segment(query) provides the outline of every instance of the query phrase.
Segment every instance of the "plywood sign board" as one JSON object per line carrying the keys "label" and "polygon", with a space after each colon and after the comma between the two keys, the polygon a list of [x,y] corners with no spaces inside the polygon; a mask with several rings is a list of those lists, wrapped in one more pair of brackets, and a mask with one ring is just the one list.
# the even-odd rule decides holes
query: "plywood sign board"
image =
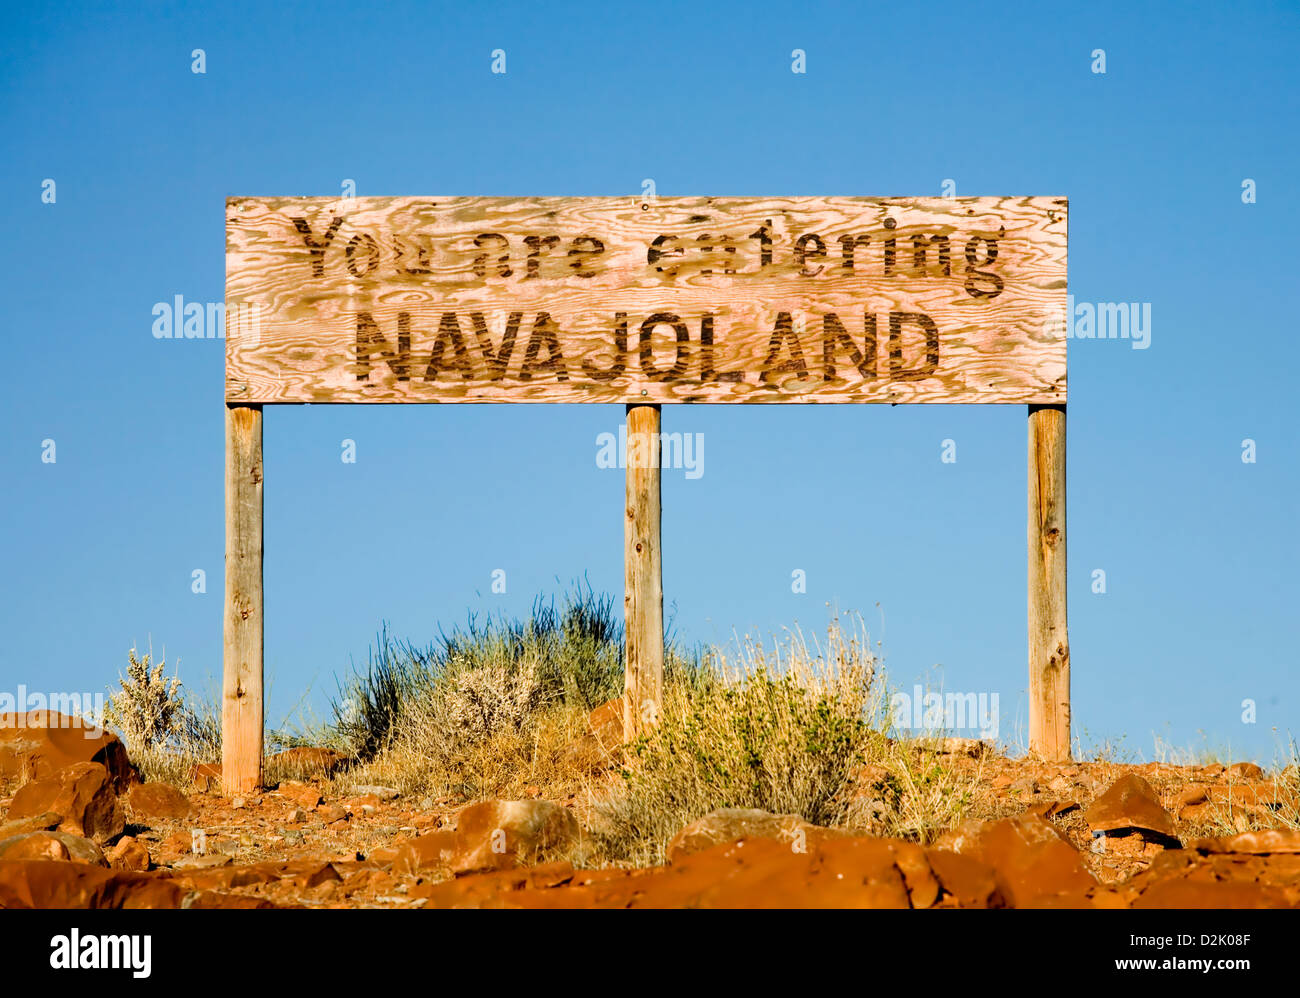
{"label": "plywood sign board", "polygon": [[1059,404],[1066,402],[1066,280],[1068,202],[1056,197],[902,198],[846,197],[730,198],[472,197],[236,198],[227,200],[227,401],[233,403],[476,402],[961,402]]}

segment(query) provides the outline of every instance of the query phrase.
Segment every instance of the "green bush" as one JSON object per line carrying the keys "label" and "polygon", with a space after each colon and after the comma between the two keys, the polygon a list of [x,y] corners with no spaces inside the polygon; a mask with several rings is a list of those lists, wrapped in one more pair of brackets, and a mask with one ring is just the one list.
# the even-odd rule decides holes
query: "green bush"
{"label": "green bush", "polygon": [[667,683],[661,722],[629,746],[630,756],[622,771],[622,787],[597,802],[607,856],[640,864],[662,862],[667,842],[682,826],[720,807],[755,808],[775,813],[794,813],[815,824],[842,824],[849,808],[847,789],[855,766],[878,754],[885,740],[879,721],[880,699],[875,683],[877,663],[862,639],[843,636],[836,623],[829,631],[827,649],[809,648],[799,636],[792,636],[785,662],[752,643],[741,649],[738,667],[730,668],[722,654],[691,681]]}

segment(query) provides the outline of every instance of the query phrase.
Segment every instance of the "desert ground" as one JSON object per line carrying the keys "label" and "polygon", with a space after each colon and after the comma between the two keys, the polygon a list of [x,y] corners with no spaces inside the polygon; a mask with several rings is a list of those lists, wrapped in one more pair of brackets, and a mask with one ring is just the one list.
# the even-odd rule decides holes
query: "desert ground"
{"label": "desert ground", "polygon": [[[9,715],[0,738],[0,771],[11,787],[0,800],[0,907],[25,908],[871,907],[876,908],[990,907],[1188,908],[1295,907],[1300,904],[1300,847],[1294,772],[1269,774],[1250,763],[1198,765],[1083,763],[1051,764],[1006,758],[979,742],[957,739],[892,747],[913,766],[861,765],[845,784],[866,827],[826,826],[753,808],[719,808],[683,826],[668,841],[662,862],[647,866],[605,861],[600,847],[602,817],[589,792],[551,801],[536,793],[513,800],[422,797],[357,779],[343,756],[329,749],[295,748],[268,759],[267,789],[236,799],[220,793],[220,767],[195,764],[185,785],[142,780],[120,740],[109,732],[89,739],[69,718]],[[922,788],[901,785],[917,774],[979,789],[978,816],[923,835],[872,835],[868,827]],[[576,744],[592,786],[622,778],[611,708],[596,711]]]}
{"label": "desert ground", "polygon": [[1156,762],[1079,748],[1072,759],[1047,762],[1013,746],[936,731],[900,731],[881,657],[859,624],[836,618],[814,639],[794,631],[776,646],[744,640],[731,649],[667,649],[662,708],[650,724],[624,716],[623,636],[613,600],[579,591],[561,606],[537,604],[529,620],[471,622],[422,647],[380,633],[365,665],[340,682],[329,721],[269,732],[261,787],[234,796],[223,791],[219,715],[158,663],[132,651],[101,719],[83,720],[48,710],[0,714],[0,908],[434,908],[467,907],[1247,908],[1300,906],[1300,768],[1288,757],[1266,769],[1254,762],[1168,751]]}

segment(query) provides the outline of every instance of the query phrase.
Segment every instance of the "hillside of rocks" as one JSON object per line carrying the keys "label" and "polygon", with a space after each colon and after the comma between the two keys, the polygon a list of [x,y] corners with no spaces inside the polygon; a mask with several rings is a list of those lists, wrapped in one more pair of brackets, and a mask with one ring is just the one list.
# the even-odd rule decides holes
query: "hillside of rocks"
{"label": "hillside of rocks", "polygon": [[[946,765],[973,769],[1004,816],[961,823],[922,842],[808,824],[800,816],[721,808],[684,826],[669,845],[666,865],[650,868],[592,867],[583,848],[591,820],[582,800],[415,800],[390,787],[349,783],[342,758],[323,748],[290,751],[300,777],[239,799],[221,795],[219,767],[195,766],[187,786],[142,782],[122,743],[109,732],[89,732],[72,718],[37,713],[0,718],[0,908],[493,907],[1247,908],[1300,906],[1300,836],[1293,782],[1248,763],[1225,766],[1120,765],[1100,762],[1056,765],[1000,757],[981,744],[955,741],[939,748]],[[876,794],[882,775],[865,768],[855,779],[855,793]],[[1211,815],[1235,828],[1230,834],[1198,835]]]}

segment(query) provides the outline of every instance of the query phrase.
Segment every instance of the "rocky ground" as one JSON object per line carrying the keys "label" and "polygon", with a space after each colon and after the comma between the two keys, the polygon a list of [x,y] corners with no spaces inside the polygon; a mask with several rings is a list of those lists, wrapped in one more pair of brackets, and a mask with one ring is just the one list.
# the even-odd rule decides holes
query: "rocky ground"
{"label": "rocky ground", "polygon": [[[1293,774],[1268,776],[1252,763],[1200,767],[1090,763],[1055,765],[999,757],[978,743],[955,741],[928,748],[949,765],[977,773],[996,818],[963,823],[925,844],[809,825],[797,816],[742,810],[718,810],[681,830],[669,847],[667,865],[649,869],[582,869],[586,814],[580,800],[458,801],[411,799],[390,788],[349,784],[336,756],[324,750],[297,750],[277,762],[304,777],[243,798],[222,797],[216,767],[197,767],[187,788],[140,782],[118,739],[50,725],[48,716],[0,719],[0,888],[0,907],[597,907],[1295,907],[1300,905],[1300,832]],[[865,767],[856,776],[854,791],[872,798],[888,775]]]}

